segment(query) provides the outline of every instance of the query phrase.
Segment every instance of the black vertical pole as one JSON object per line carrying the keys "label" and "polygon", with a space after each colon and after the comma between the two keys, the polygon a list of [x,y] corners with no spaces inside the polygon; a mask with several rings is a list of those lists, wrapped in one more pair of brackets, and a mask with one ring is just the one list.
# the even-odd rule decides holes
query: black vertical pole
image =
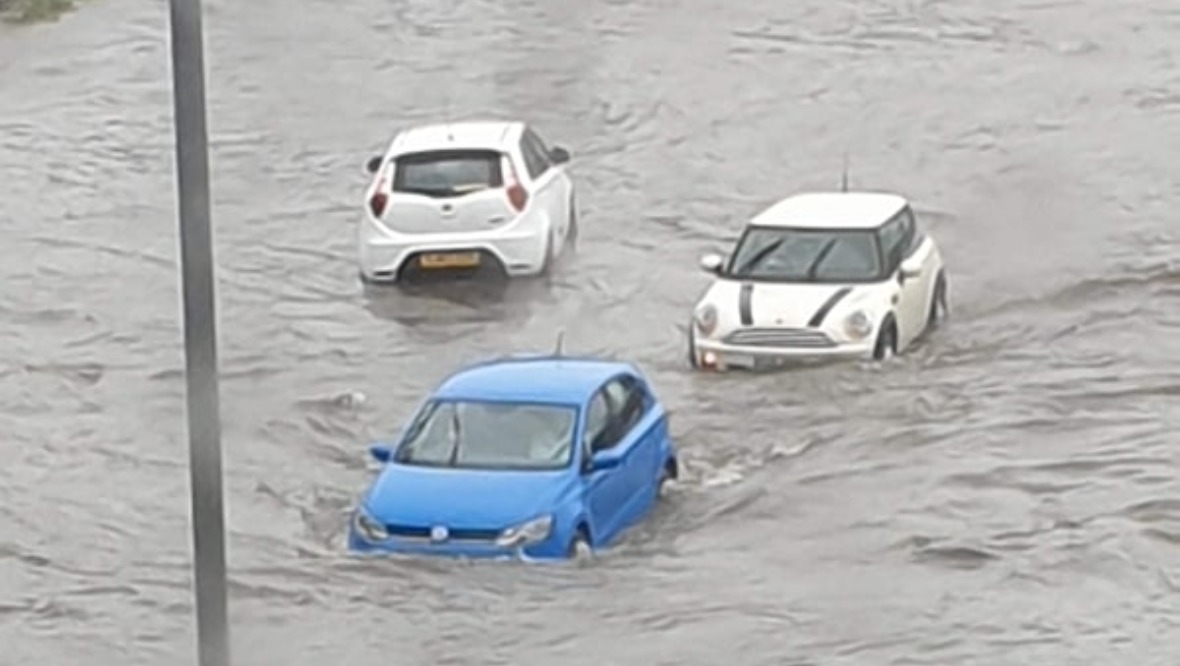
{"label": "black vertical pole", "polygon": [[224,510],[223,503],[214,271],[212,242],[201,6],[200,0],[170,0],[170,15],[176,157],[187,396],[187,412],[190,458],[191,512],[198,660],[199,666],[229,666]]}

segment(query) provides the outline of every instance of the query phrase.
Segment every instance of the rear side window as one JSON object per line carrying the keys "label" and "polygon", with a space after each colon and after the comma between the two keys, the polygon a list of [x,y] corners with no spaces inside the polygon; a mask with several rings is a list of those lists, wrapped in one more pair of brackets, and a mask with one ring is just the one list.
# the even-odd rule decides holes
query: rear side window
{"label": "rear side window", "polygon": [[424,151],[398,157],[393,186],[395,192],[411,193],[434,197],[453,197],[483,190],[502,187],[501,156],[497,151],[475,150]]}

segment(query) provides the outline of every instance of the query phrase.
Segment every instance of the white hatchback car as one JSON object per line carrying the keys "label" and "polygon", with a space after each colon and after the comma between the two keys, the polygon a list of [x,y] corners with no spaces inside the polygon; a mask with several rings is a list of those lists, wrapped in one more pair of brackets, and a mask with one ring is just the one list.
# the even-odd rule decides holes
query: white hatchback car
{"label": "white hatchback car", "polygon": [[490,265],[508,276],[545,274],[562,252],[576,241],[577,229],[574,186],[565,170],[571,154],[563,147],[548,147],[535,130],[522,122],[470,121],[414,127],[397,133],[384,155],[371,157],[366,170],[376,176],[365,192],[364,215],[358,230],[359,269],[362,279],[371,282],[398,282],[410,271],[471,270]]}
{"label": "white hatchback car", "polygon": [[843,357],[882,359],[904,350],[947,314],[948,282],[937,243],[919,228],[908,200],[895,194],[858,192],[801,193],[774,204],[748,223],[728,258],[713,253],[702,258],[701,267],[717,277],[695,307],[688,335],[690,361],[694,367],[718,370],[737,367],[751,369],[788,361]]}

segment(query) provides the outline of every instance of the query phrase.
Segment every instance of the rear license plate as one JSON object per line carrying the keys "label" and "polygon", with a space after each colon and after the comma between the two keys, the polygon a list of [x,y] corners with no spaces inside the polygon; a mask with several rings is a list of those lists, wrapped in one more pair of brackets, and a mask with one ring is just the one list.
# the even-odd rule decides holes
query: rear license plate
{"label": "rear license plate", "polygon": [[426,269],[461,268],[475,267],[480,264],[480,256],[478,252],[469,252],[465,253],[440,253],[424,254],[419,257],[419,264],[421,268]]}

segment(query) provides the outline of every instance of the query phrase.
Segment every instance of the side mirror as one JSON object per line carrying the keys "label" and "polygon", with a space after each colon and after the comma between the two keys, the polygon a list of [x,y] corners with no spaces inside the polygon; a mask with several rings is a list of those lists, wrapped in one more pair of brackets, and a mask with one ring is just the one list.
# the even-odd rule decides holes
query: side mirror
{"label": "side mirror", "polygon": [[378,155],[370,158],[366,164],[366,171],[370,174],[376,174],[380,168],[383,161],[383,156]]}
{"label": "side mirror", "polygon": [[386,445],[377,443],[370,446],[369,451],[371,457],[379,463],[384,464],[389,463],[393,456],[392,448]]}
{"label": "side mirror", "polygon": [[913,263],[902,263],[899,270],[899,281],[903,283],[908,280],[920,277],[922,273],[922,267],[920,263],[915,262]]}
{"label": "side mirror", "polygon": [[591,457],[589,465],[589,471],[595,472],[611,470],[619,467],[621,462],[620,458],[610,452],[605,451],[596,453]]}
{"label": "side mirror", "polygon": [[549,157],[552,163],[560,165],[569,162],[571,158],[570,152],[566,149],[562,147],[552,147],[549,153]]}
{"label": "side mirror", "polygon": [[719,254],[711,253],[703,256],[700,260],[700,266],[706,273],[716,274],[720,272],[724,263],[724,258]]}

